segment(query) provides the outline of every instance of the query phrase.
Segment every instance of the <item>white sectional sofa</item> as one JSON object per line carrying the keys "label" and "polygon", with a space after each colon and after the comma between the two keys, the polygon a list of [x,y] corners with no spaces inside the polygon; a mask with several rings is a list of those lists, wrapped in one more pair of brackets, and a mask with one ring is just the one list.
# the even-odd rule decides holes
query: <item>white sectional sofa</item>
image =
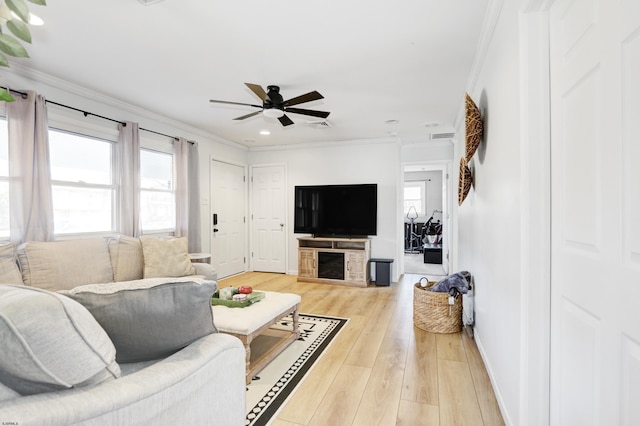
{"label": "white sectional sofa", "polygon": [[245,420],[245,349],[237,338],[216,332],[209,299],[217,287],[215,271],[209,264],[190,264],[184,239],[134,238],[122,236],[108,239],[96,238],[55,242],[29,242],[15,249],[11,244],[0,245],[0,424],[9,425],[219,425],[243,425]]}

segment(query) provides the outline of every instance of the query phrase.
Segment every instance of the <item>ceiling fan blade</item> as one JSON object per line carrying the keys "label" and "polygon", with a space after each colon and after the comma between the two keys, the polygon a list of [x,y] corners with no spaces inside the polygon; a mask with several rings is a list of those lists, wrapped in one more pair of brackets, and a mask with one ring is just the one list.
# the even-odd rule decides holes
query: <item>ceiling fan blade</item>
{"label": "ceiling fan blade", "polygon": [[294,123],[288,116],[284,115],[282,117],[278,118],[278,119],[283,126],[286,126],[294,124]]}
{"label": "ceiling fan blade", "polygon": [[248,106],[260,108],[263,108],[262,105],[249,104],[245,103],[233,102],[229,101],[215,100],[211,99],[210,102],[214,103],[218,103],[234,105]]}
{"label": "ceiling fan blade", "polygon": [[257,111],[250,113],[243,116],[237,117],[233,119],[235,120],[242,120],[259,114],[263,112],[261,111]]}
{"label": "ceiling fan blade", "polygon": [[257,95],[260,99],[264,101],[267,97],[267,94],[261,85],[249,83],[245,83],[245,85]]}
{"label": "ceiling fan blade", "polygon": [[284,100],[283,106],[288,107],[286,106],[291,106],[324,98],[320,93],[316,91],[312,91],[303,95],[298,96],[285,101]]}
{"label": "ceiling fan blade", "polygon": [[304,109],[296,108],[286,108],[285,111],[289,113],[293,113],[307,115],[316,117],[327,118],[330,114],[330,112],[321,111]]}

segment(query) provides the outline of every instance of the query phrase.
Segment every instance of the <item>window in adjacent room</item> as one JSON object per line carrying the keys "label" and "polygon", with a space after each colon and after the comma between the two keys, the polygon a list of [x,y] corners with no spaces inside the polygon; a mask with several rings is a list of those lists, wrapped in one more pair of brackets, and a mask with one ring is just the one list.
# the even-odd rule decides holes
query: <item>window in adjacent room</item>
{"label": "window in adjacent room", "polygon": [[409,181],[404,183],[404,215],[406,216],[412,206],[416,209],[415,210],[419,216],[423,216],[425,211],[425,181]]}
{"label": "window in adjacent room", "polygon": [[109,233],[115,231],[115,205],[116,187],[113,170],[114,166],[114,143],[110,141],[58,130],[50,129],[49,138],[52,189],[54,216],[54,231],[56,235],[66,235],[90,233]]}
{"label": "window in adjacent room", "polygon": [[173,154],[149,149],[141,149],[140,154],[140,212],[141,226],[143,233],[152,233],[173,232],[175,228],[175,195]]}
{"label": "window in adjacent room", "polygon": [[8,140],[8,134],[7,121],[5,117],[0,117],[0,239],[8,239],[10,235],[10,227],[9,182]]}

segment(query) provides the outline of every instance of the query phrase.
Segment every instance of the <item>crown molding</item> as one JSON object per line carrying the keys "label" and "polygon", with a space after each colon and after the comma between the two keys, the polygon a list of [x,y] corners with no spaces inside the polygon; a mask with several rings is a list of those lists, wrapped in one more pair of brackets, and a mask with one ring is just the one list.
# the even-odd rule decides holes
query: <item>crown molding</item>
{"label": "crown molding", "polygon": [[304,143],[265,146],[249,147],[249,152],[277,151],[303,149],[339,147],[362,145],[385,144],[393,144],[400,145],[401,141],[396,137],[387,137],[383,138],[350,140],[326,142]]}
{"label": "crown molding", "polygon": [[[39,83],[61,91],[67,92],[75,96],[83,98],[139,116],[154,122],[161,122],[176,130],[195,135],[211,141],[234,147],[234,148],[246,151],[249,149],[245,146],[237,143],[220,137],[195,127],[186,124],[180,121],[150,111],[107,95],[45,73],[27,67],[21,64],[12,64],[10,68],[6,69],[5,71],[17,77]],[[115,120],[122,121],[129,121],[118,117],[114,117]],[[147,127],[147,125],[141,125],[141,127]]]}
{"label": "crown molding", "polygon": [[[466,85],[466,91],[470,94],[476,86],[480,73],[484,66],[488,50],[491,44],[505,0],[489,0],[477,45],[471,69]],[[458,130],[464,122],[465,106],[464,97],[461,97],[460,105],[456,119],[454,123],[454,128]]]}

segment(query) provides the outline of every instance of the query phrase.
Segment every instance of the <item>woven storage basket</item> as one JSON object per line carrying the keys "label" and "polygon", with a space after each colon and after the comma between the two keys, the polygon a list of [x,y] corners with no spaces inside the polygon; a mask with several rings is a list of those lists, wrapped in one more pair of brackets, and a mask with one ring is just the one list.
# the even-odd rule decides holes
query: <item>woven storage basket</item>
{"label": "woven storage basket", "polygon": [[460,162],[459,178],[458,189],[458,202],[461,206],[468,194],[472,185],[473,177],[467,163],[466,159],[463,157],[461,157]]}
{"label": "woven storage basket", "polygon": [[428,289],[437,283],[431,281],[426,288],[422,288],[419,281],[414,287],[414,325],[422,330],[434,333],[451,333],[460,332],[462,328],[462,296],[456,297],[453,305],[449,305],[449,293],[433,292]]}
{"label": "woven storage basket", "polygon": [[465,134],[466,132],[465,141],[465,156],[468,163],[475,153],[481,141],[483,133],[483,124],[480,112],[477,106],[469,95],[465,92]]}

